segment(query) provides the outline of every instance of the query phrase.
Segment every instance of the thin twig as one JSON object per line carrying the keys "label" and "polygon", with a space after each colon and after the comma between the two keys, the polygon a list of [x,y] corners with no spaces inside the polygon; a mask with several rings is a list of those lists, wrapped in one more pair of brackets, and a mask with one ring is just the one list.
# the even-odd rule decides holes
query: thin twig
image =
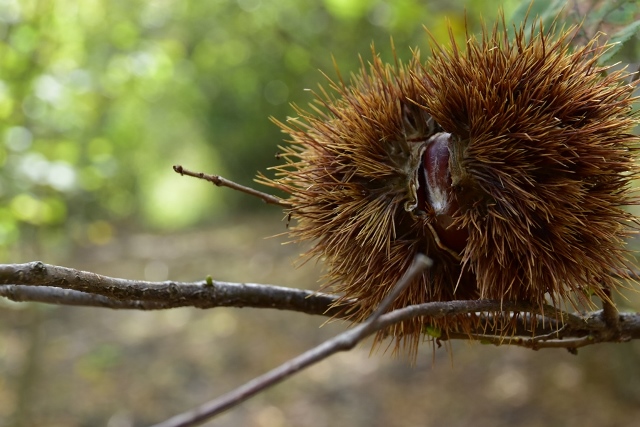
{"label": "thin twig", "polygon": [[324,359],[337,352],[350,350],[359,342],[380,328],[382,314],[387,310],[394,300],[408,285],[412,280],[431,264],[431,260],[425,256],[419,254],[414,260],[411,266],[381,303],[371,316],[363,323],[326,341],[314,348],[239,387],[233,391],[183,414],[178,415],[156,425],[154,427],[185,427],[197,425],[248,399],[267,388],[281,382],[295,373]]}
{"label": "thin twig", "polygon": [[[539,337],[532,337],[528,338],[519,336],[515,337],[502,337],[493,335],[471,334],[471,339],[487,344],[492,344],[496,346],[501,346],[506,345],[523,347],[534,350],[539,350],[545,348],[564,348],[574,353],[578,348],[594,344],[598,342],[604,342],[591,335],[562,339],[542,339]],[[468,334],[452,333],[449,338],[457,339]]]}
{"label": "thin twig", "polygon": [[157,310],[172,308],[176,307],[176,304],[169,302],[151,301],[131,300],[118,300],[99,295],[67,289],[45,286],[9,285],[0,285],[0,296],[5,297],[10,300],[16,302],[35,302],[59,305],[90,307],[98,307],[114,309]]}
{"label": "thin twig", "polygon": [[185,175],[205,180],[210,182],[219,187],[227,187],[258,198],[269,204],[280,206],[285,208],[289,208],[292,206],[282,199],[278,197],[260,191],[234,182],[218,175],[211,175],[200,172],[194,172],[186,169],[179,165],[174,165],[173,168],[175,172],[181,175]]}
{"label": "thin twig", "polygon": [[[337,352],[351,349],[360,340],[376,331],[384,329],[399,322],[420,316],[428,316],[434,318],[468,313],[493,311],[501,301],[485,300],[475,301],[453,301],[442,303],[426,303],[398,309],[372,320],[373,316],[364,323],[340,335],[293,359],[264,375],[255,379],[225,396],[207,403],[193,410],[170,419],[153,427],[184,427],[193,426],[240,403],[268,386],[274,385],[290,375]],[[516,345],[536,350],[544,348],[565,348],[572,352],[581,347],[605,341],[607,327],[600,314],[589,320],[594,328],[593,332],[571,338],[550,340],[546,337],[505,337],[475,334],[450,333],[448,338],[465,339],[471,338],[496,345]],[[620,323],[637,329],[640,319],[637,315],[623,314]],[[523,304],[516,302],[501,302],[505,312],[519,311],[523,309]]]}
{"label": "thin twig", "polygon": [[604,320],[608,327],[609,332],[614,339],[619,337],[621,333],[620,326],[620,318],[618,310],[614,304],[611,299],[611,289],[605,289],[604,292],[606,297],[602,301],[602,316]]}
{"label": "thin twig", "polygon": [[428,257],[422,254],[418,253],[409,268],[387,296],[380,303],[377,308],[365,322],[365,324],[371,324],[387,311],[391,305],[404,290],[412,280],[414,278],[420,273],[427,268],[429,268],[433,265],[433,261]]}

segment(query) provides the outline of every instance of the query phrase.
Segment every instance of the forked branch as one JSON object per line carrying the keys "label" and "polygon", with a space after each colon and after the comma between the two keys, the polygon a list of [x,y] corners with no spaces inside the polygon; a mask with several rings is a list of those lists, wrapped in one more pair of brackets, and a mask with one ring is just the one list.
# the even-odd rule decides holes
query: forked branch
{"label": "forked branch", "polygon": [[411,282],[418,275],[433,262],[424,255],[418,255],[403,276],[366,321],[352,329],[347,331],[288,361],[263,375],[255,378],[244,385],[219,398],[158,424],[153,427],[182,427],[193,426],[213,417],[246,400],[269,387],[273,386],[303,369],[312,365],[338,352],[350,350],[359,342],[368,336],[390,324],[385,322],[383,314],[398,296]]}
{"label": "forked branch", "polygon": [[[481,315],[482,320],[475,331],[468,333],[447,332],[438,340],[461,339],[466,340],[473,339],[496,345],[516,345],[536,350],[544,348],[564,348],[572,352],[583,346],[604,342],[622,342],[640,338],[640,315],[628,313],[618,315],[616,331],[611,331],[610,313],[602,311],[583,314],[566,313],[550,306],[544,307],[541,314],[529,303],[486,300],[435,302],[405,307],[384,314],[389,305],[408,283],[428,265],[427,257],[419,257],[375,312],[368,320],[225,395],[191,411],[176,416],[157,425],[161,427],[178,426],[194,426],[230,408],[301,370],[337,352],[349,350],[364,338],[391,325],[416,317],[439,317],[468,314]],[[223,306],[232,307],[273,308],[334,317],[344,316],[334,296],[303,290],[268,285],[221,282],[210,279],[192,283],[176,282],[151,282],[120,279],[37,262],[22,264],[0,265],[0,295],[15,301],[38,301],[52,304],[94,306],[122,309],[154,310],[188,306],[207,308]],[[494,322],[491,313],[516,313],[513,336],[504,337],[499,331],[491,329]]]}
{"label": "forked branch", "polygon": [[[45,264],[37,261],[23,264],[0,264],[0,296],[16,302],[40,302],[48,304],[143,310],[159,310],[180,307],[210,308],[219,307],[237,307],[270,308],[338,318],[346,317],[335,296],[306,290],[261,284],[224,282],[209,279],[196,282],[154,282],[114,278],[64,267]],[[491,329],[492,321],[491,316],[486,315],[475,336],[449,334],[449,339],[463,339],[476,338],[499,344],[523,345],[537,348],[528,341],[518,341],[517,336],[541,341],[531,334],[533,318],[529,314],[535,314],[535,330],[537,334],[550,334],[559,339],[602,334],[608,328],[602,311],[579,314],[566,313],[550,306],[544,307],[544,313],[535,313],[535,308],[526,302],[481,301],[483,308],[478,307],[478,301],[452,301],[448,302],[434,302],[408,307],[402,311],[413,317],[423,315],[420,311],[422,306],[444,313],[462,308],[470,312],[518,312],[522,314],[516,319],[515,337],[509,340],[502,338],[493,342],[488,336],[501,334]],[[619,314],[620,337],[615,342],[640,338],[640,314]]]}

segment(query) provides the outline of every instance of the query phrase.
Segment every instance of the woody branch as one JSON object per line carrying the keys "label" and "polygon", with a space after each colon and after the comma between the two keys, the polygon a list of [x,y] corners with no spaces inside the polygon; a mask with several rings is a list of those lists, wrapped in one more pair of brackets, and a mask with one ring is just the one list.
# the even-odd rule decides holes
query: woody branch
{"label": "woody branch", "polygon": [[[218,307],[239,307],[268,308],[334,317],[344,317],[339,307],[334,305],[338,297],[312,291],[262,284],[236,283],[207,280],[196,282],[150,282],[108,277],[88,272],[36,262],[21,264],[0,264],[0,296],[19,302],[39,302],[51,304],[99,307],[118,309],[157,310],[179,307],[211,308]],[[519,312],[514,336],[509,338],[500,337],[500,333],[491,329],[493,315],[486,314],[480,327],[469,334],[451,333],[440,339],[477,339],[497,345],[516,345],[534,349],[549,347],[562,347],[572,349],[601,342],[617,342],[640,339],[640,315],[633,313],[619,314],[620,334],[612,334],[601,311],[579,314],[564,313],[552,307],[545,307],[544,313],[537,313],[531,304],[524,302],[483,301],[454,301],[425,303],[403,309],[402,319],[409,317],[473,313]]]}

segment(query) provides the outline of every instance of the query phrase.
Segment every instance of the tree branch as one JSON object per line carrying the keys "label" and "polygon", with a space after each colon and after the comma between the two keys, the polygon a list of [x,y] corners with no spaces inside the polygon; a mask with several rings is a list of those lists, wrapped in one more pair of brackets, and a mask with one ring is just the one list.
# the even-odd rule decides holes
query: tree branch
{"label": "tree branch", "polygon": [[[267,308],[302,312],[308,314],[340,317],[340,308],[331,308],[337,297],[316,292],[270,285],[213,281],[209,283],[205,280],[193,283],[169,281],[161,282],[152,282],[114,278],[64,267],[49,265],[37,261],[23,264],[0,264],[0,295],[15,301],[35,301],[66,305],[80,305],[97,306],[118,309],[134,309],[155,310],[189,306],[203,309],[217,307],[242,307]],[[32,287],[42,287],[41,291]]]}
{"label": "tree branch", "polygon": [[385,327],[384,313],[398,296],[411,282],[418,275],[426,268],[432,266],[432,261],[424,255],[418,254],[411,265],[403,276],[366,321],[352,329],[346,331],[308,351],[288,361],[276,368],[256,378],[227,394],[185,413],[176,416],[156,425],[155,427],[186,427],[196,425],[246,400],[264,390],[281,382],[299,371],[316,363],[338,352],[351,350],[359,342],[373,333]]}
{"label": "tree branch", "polygon": [[175,303],[170,301],[164,302],[133,300],[118,300],[99,295],[68,289],[46,286],[14,285],[0,285],[0,295],[14,302],[37,302],[58,305],[62,305],[119,309],[152,310],[158,310],[178,307]]}
{"label": "tree branch", "polygon": [[[300,370],[337,352],[348,350],[365,337],[399,322],[416,317],[438,318],[448,316],[469,314],[481,318],[477,328],[467,333],[445,331],[438,341],[456,339],[467,340],[472,339],[495,345],[513,345],[538,350],[544,348],[565,348],[574,354],[580,347],[603,342],[624,342],[640,338],[640,315],[631,313],[613,314],[610,307],[603,310],[581,314],[565,312],[552,306],[537,307],[527,302],[483,300],[434,302],[410,306],[383,314],[397,295],[412,278],[421,272],[427,261],[418,259],[370,318],[366,321],[256,379],[225,396],[158,425],[163,427],[195,425],[231,407]],[[190,306],[198,308],[235,307],[273,308],[334,317],[345,317],[335,296],[304,290],[267,285],[222,282],[209,279],[192,283],[168,281],[154,282],[119,279],[63,267],[48,265],[38,261],[22,264],[0,264],[0,295],[14,301],[33,301],[57,304],[144,310],[154,310]],[[513,316],[513,328],[509,337],[495,329],[495,316]]]}
{"label": "tree branch", "polygon": [[[62,305],[100,307],[116,309],[157,310],[181,307],[211,308],[218,307],[237,307],[270,308],[338,318],[345,318],[343,307],[336,305],[338,297],[313,291],[260,284],[236,283],[208,280],[193,282],[152,282],[114,278],[64,267],[49,265],[37,261],[23,264],[0,264],[0,296],[16,302],[39,302]],[[489,343],[517,345],[535,349],[552,346],[552,344],[536,344],[546,340],[544,334],[563,340],[565,347],[572,347],[566,340],[570,338],[581,338],[610,329],[604,320],[603,311],[581,314],[568,313],[549,306],[543,307],[543,313],[535,313],[536,308],[525,302],[480,301],[488,312],[517,312],[521,313],[514,323],[512,339],[490,337],[501,337],[493,328],[492,316],[487,313],[475,334],[451,334],[440,339],[467,339],[476,338]],[[617,342],[640,338],[640,315],[624,313],[619,315],[619,336],[610,336],[606,341]],[[419,311],[423,305],[446,313],[452,309],[452,304],[460,304],[473,312],[484,312],[477,305],[479,301],[453,301],[449,302],[435,302],[405,308],[403,313],[412,313],[411,317],[423,315]],[[532,330],[536,330],[537,336],[532,335]],[[521,336],[524,341],[516,339]]]}
{"label": "tree branch", "polygon": [[210,182],[219,187],[227,187],[255,197],[258,197],[266,203],[281,206],[287,208],[291,207],[291,205],[282,199],[264,192],[233,182],[218,175],[211,175],[200,172],[195,172],[185,169],[180,165],[174,165],[173,168],[175,172],[181,175],[185,175],[205,180]]}
{"label": "tree branch", "polygon": [[[337,352],[350,350],[360,341],[373,333],[410,318],[421,316],[434,318],[471,313],[493,311],[500,302],[488,300],[456,301],[440,303],[428,303],[406,307],[375,317],[383,310],[377,310],[366,322],[355,327],[286,362],[273,370],[252,380],[228,394],[156,425],[153,427],[187,427],[194,426],[238,404],[261,391],[280,382],[289,376]],[[565,348],[573,353],[580,347],[608,340],[610,336],[603,315],[586,319],[583,324],[591,328],[590,333],[584,336],[563,339],[562,335],[568,335],[569,327],[564,327],[564,332],[551,340],[552,335],[527,338],[519,337],[510,337],[502,338],[488,335],[472,334],[472,337],[495,345],[512,344],[534,349],[547,348]],[[636,315],[623,315],[620,320],[626,333],[633,333],[629,337],[640,338],[640,318]],[[502,306],[505,311],[519,311],[531,308],[529,304],[514,302],[503,302]],[[416,272],[414,262],[414,270],[408,272],[396,287],[402,289],[402,281],[410,279]],[[469,339],[469,334],[449,334],[448,339]]]}

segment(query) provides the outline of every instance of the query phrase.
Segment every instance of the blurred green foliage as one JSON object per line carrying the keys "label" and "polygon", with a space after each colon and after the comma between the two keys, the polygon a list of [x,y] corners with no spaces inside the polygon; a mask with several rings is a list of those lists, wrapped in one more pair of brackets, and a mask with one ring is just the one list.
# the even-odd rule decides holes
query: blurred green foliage
{"label": "blurred green foliage", "polygon": [[358,54],[368,59],[372,41],[384,59],[392,60],[390,36],[401,59],[410,57],[410,47],[422,47],[425,56],[429,48],[423,25],[441,42],[448,41],[448,24],[457,36],[464,37],[465,9],[470,32],[478,32],[480,15],[492,22],[501,6],[509,17],[522,1],[475,0],[463,2],[404,0],[395,2],[376,0],[326,0],[318,2],[250,0],[225,1],[117,0],[0,0],[0,249],[0,256],[10,262],[20,259],[21,250],[34,242],[59,251],[72,244],[107,243],[119,229],[172,229],[196,225],[247,210],[262,209],[261,204],[227,190],[215,190],[204,183],[180,177],[170,169],[173,164],[222,175],[248,185],[255,174],[272,164],[282,135],[267,117],[284,118],[293,112],[289,103],[307,104],[312,98],[306,90],[323,81],[319,68],[334,76],[333,57],[345,76],[358,68]]}
{"label": "blurred green foliage", "polygon": [[[255,199],[174,174],[172,164],[218,174],[250,186],[255,172],[271,166],[283,136],[268,116],[282,119],[293,113],[290,103],[306,105],[313,97],[306,91],[325,81],[318,68],[335,77],[333,58],[345,77],[359,67],[358,54],[368,60],[372,41],[383,60],[392,61],[391,36],[401,60],[409,58],[411,47],[420,47],[426,58],[429,44],[423,24],[440,43],[448,43],[448,24],[460,43],[464,41],[465,9],[470,34],[480,31],[480,16],[492,23],[500,6],[518,22],[529,7],[529,0],[385,0],[324,0],[313,2],[286,0],[0,0],[0,260],[19,263],[42,257],[49,263],[74,264],[73,246],[106,244],[130,231],[161,231],[198,226],[266,207]],[[2,311],[3,342],[0,346],[0,425],[9,418],[43,420],[30,425],[126,425],[127,416],[155,422],[219,393],[316,343],[314,318],[285,318],[281,325],[264,319],[280,319],[284,313],[231,316],[230,311],[174,310],[152,313],[64,309],[16,304]],[[367,350],[357,349],[290,387],[308,420],[335,415],[342,421],[359,412],[388,426],[397,413],[410,424],[450,425],[437,417],[459,418],[462,425],[503,418],[511,424],[596,425],[638,419],[638,345],[616,347],[627,359],[613,356],[609,347],[596,348],[580,369],[569,354],[535,354],[535,364],[525,364],[521,353],[489,348],[483,360],[475,352],[457,351],[454,377],[450,369],[404,370],[389,362],[386,376],[368,375],[377,358],[363,363]],[[145,239],[114,246],[117,258],[87,250],[84,269],[122,277],[146,276],[158,264],[176,280],[191,280],[204,269],[222,280],[261,280],[295,286],[318,275],[291,269],[288,262],[298,251],[274,241],[254,239],[256,224],[244,224],[204,235],[202,229],[170,238]],[[568,10],[579,23],[586,3],[595,5],[585,28],[590,31],[607,22],[622,44],[615,59],[638,63],[637,1],[579,1]],[[535,0],[533,12],[547,19],[567,2]],[[234,420],[255,417],[250,406],[227,415],[228,425],[248,425]],[[36,398],[21,393],[32,366],[42,377],[31,385]],[[286,403],[290,397],[277,387],[266,401]],[[178,248],[176,256],[139,248]],[[342,326],[336,323],[321,330],[328,336]],[[584,402],[597,404],[585,412]],[[328,385],[318,386],[324,376]]]}

